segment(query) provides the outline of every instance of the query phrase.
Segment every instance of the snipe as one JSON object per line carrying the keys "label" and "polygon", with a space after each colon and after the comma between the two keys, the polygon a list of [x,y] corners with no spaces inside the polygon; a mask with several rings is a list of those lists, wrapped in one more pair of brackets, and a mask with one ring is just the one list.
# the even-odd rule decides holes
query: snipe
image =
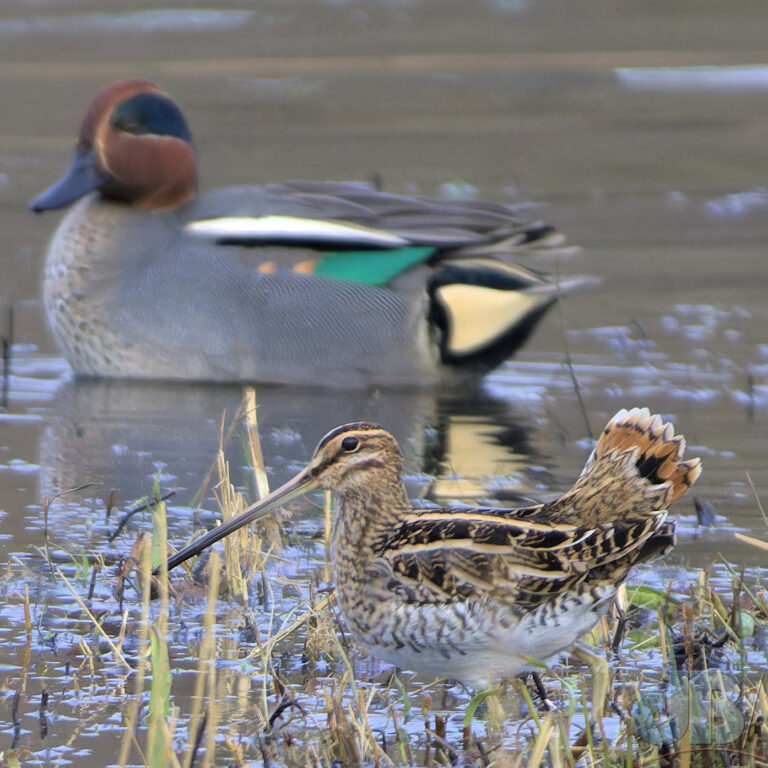
{"label": "snipe", "polygon": [[401,451],[391,434],[373,423],[353,423],[333,429],[320,442],[307,469],[236,518],[206,534],[168,560],[171,569],[286,500],[316,488],[334,490],[340,500],[332,540],[333,570],[341,608],[352,633],[375,657],[419,673],[456,679],[476,689],[528,670],[535,660],[548,661],[571,645],[597,621],[634,564],[666,551],[674,544],[675,524],[667,519],[667,508],[685,494],[700,474],[700,459],[681,460],[686,440],[646,408],[619,411],[605,427],[583,471],[571,489],[555,501],[522,509],[413,509],[403,484]]}

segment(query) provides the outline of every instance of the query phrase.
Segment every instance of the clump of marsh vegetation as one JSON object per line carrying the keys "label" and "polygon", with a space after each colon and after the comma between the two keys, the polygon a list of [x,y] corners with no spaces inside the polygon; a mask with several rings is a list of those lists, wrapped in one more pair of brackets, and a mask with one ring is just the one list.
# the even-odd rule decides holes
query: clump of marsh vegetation
{"label": "clump of marsh vegetation", "polygon": [[[150,572],[167,558],[166,503],[157,490],[146,506],[140,533],[131,523],[119,532],[128,554],[75,555],[52,549],[38,563],[10,560],[0,583],[6,604],[18,606],[19,666],[0,673],[9,722],[18,723],[4,748],[0,765],[13,766],[46,762],[55,732],[58,754],[74,755],[97,736],[111,741],[111,764],[164,767],[243,766],[306,768],[461,765],[507,768],[630,766],[719,768],[768,765],[768,687],[763,672],[768,666],[768,592],[762,571],[744,572],[719,562],[699,573],[668,571],[667,586],[628,585],[619,604],[583,641],[601,662],[591,670],[574,656],[541,673],[543,693],[529,680],[513,680],[502,689],[474,694],[449,681],[429,682],[373,661],[347,637],[335,603],[327,555],[332,515],[329,498],[295,504],[293,518],[278,514],[227,539],[206,558],[153,579]],[[253,394],[247,392],[241,411],[221,427],[221,445],[199,498],[212,499],[222,520],[228,518],[268,491]],[[247,487],[234,486],[224,450],[228,441],[238,439],[251,476]],[[51,579],[60,603],[44,597],[43,580]],[[40,734],[21,726],[35,716]],[[743,544],[761,547],[761,538]],[[291,530],[299,519],[301,535]]]}

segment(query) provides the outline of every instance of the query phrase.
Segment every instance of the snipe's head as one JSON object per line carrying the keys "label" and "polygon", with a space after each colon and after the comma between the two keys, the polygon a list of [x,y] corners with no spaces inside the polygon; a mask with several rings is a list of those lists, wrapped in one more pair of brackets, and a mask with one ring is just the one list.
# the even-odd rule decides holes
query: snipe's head
{"label": "snipe's head", "polygon": [[342,494],[365,488],[371,489],[380,479],[383,471],[389,479],[399,482],[403,466],[402,455],[396,440],[385,430],[374,423],[356,422],[338,427],[330,432],[320,441],[308,466],[289,481],[235,517],[215,528],[169,558],[167,566],[170,570],[245,525],[264,516],[269,511],[295,497],[319,488],[337,491]]}
{"label": "snipe's head", "polygon": [[36,212],[62,207],[94,190],[99,190],[104,197],[123,201],[148,210],[160,210],[174,208],[192,199],[196,193],[196,156],[191,134],[180,108],[170,97],[150,82],[135,79],[116,82],[102,89],[92,100],[86,110],[71,167],[65,175],[31,202],[29,207]]}
{"label": "snipe's head", "polygon": [[376,424],[363,422],[356,422],[338,427],[327,434],[318,445],[308,469],[314,476],[319,486],[326,489],[341,492],[371,482],[371,470],[386,470],[399,476],[403,467],[402,455],[396,440],[385,430]]}

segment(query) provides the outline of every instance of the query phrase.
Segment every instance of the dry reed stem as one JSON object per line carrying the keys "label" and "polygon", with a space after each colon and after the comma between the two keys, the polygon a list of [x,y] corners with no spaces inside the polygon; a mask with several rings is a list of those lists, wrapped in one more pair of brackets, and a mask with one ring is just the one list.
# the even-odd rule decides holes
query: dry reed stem
{"label": "dry reed stem", "polygon": [[[248,605],[248,584],[242,572],[242,556],[248,545],[248,530],[244,527],[223,540],[225,556],[226,587],[228,592],[237,597],[244,605]],[[243,498],[230,481],[229,464],[225,459],[222,445],[220,446],[217,458],[217,469],[219,481],[215,490],[218,505],[221,512],[222,522],[226,522],[240,514],[245,508],[245,503]]]}
{"label": "dry reed stem", "polygon": [[529,755],[528,764],[529,768],[538,768],[541,764],[550,739],[555,733],[554,721],[552,713],[548,713],[542,722]]}
{"label": "dry reed stem", "polygon": [[244,391],[244,418],[256,490],[258,499],[264,498],[269,492],[269,485],[264,463],[263,454],[261,448],[258,427],[256,398],[255,391],[252,387],[246,387]]}
{"label": "dry reed stem", "polygon": [[734,537],[738,540],[760,549],[764,551],[768,552],[768,542],[763,541],[759,539],[736,532],[733,533]]}
{"label": "dry reed stem", "polygon": [[[135,674],[135,693],[127,706],[125,718],[125,729],[122,740],[118,761],[120,768],[126,767],[131,745],[135,743],[136,725],[142,703],[143,689],[147,665],[147,654],[143,649],[148,648],[150,623],[149,618],[151,579],[151,544],[147,539],[143,539],[143,545],[141,549],[141,571],[143,575],[141,583],[142,588],[138,648],[141,649],[138,656],[138,663]],[[165,576],[167,582],[167,569]]]}
{"label": "dry reed stem", "polygon": [[[212,667],[215,681],[216,640],[215,635],[215,609],[218,593],[221,568],[220,558],[217,552],[212,552],[210,562],[210,575],[207,606],[203,621],[203,634],[200,646],[196,680],[193,698],[193,706],[190,716],[189,742],[183,763],[186,768],[192,768],[195,755],[195,747],[199,740],[198,730],[200,723],[200,715],[206,689],[210,690],[210,672]],[[209,721],[206,725],[209,733],[213,724]]]}
{"label": "dry reed stem", "polygon": [[314,607],[305,611],[294,620],[287,626],[284,626],[274,634],[262,645],[252,650],[249,656],[254,659],[257,656],[271,656],[275,646],[291,635],[302,626],[316,613],[324,609],[330,602],[332,596],[326,596],[316,603]]}
{"label": "dry reed stem", "polygon": [[58,566],[55,569],[57,574],[65,584],[75,600],[88,617],[97,631],[104,639],[110,647],[114,654],[116,659],[121,663],[130,671],[131,667],[120,650],[114,643],[107,633],[103,629],[100,622],[96,618],[80,597],[74,588]]}

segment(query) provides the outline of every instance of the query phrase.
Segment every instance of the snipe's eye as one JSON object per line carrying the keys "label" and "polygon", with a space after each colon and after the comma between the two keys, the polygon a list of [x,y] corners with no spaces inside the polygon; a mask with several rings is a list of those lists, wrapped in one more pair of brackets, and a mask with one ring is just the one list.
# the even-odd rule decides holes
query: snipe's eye
{"label": "snipe's eye", "polygon": [[352,452],[356,451],[359,447],[359,441],[357,438],[350,436],[343,438],[341,445],[342,449],[347,452]]}

